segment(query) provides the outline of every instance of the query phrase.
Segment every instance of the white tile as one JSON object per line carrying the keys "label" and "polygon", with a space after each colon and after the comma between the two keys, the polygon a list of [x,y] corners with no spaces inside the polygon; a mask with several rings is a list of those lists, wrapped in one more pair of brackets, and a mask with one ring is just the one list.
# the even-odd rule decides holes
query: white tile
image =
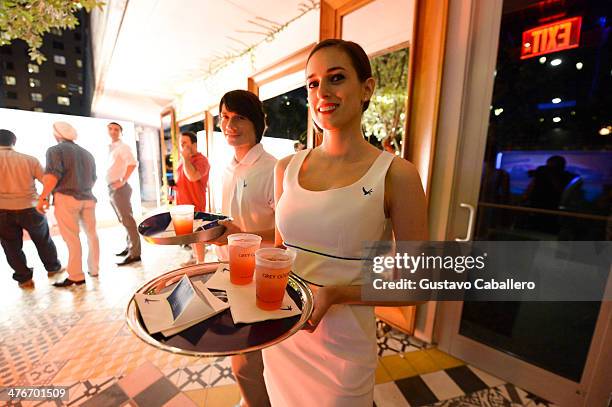
{"label": "white tile", "polygon": [[182,369],[179,384],[176,385],[183,391],[198,390],[212,386],[211,385],[211,376],[213,372],[213,366],[209,364],[205,365],[190,365]]}
{"label": "white tile", "polygon": [[209,386],[214,387],[236,384],[236,382],[231,369],[231,361],[229,357],[224,358],[220,358],[215,362],[210,365],[210,369],[211,373],[209,379]]}
{"label": "white tile", "polygon": [[440,401],[462,396],[465,394],[450,377],[444,370],[421,375],[420,376],[421,378]]}
{"label": "white tile", "polygon": [[489,388],[496,387],[506,383],[506,381],[500,379],[472,366],[468,365],[468,368],[474,372]]}
{"label": "white tile", "polygon": [[389,382],[387,383],[379,384],[374,387],[374,401],[378,407],[410,407],[410,405],[394,382]]}

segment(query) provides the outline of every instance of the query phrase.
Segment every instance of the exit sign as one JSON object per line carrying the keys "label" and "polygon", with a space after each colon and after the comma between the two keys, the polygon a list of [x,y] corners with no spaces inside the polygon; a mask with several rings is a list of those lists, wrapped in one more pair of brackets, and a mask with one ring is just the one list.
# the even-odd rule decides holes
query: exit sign
{"label": "exit sign", "polygon": [[581,23],[582,17],[575,17],[558,21],[553,23],[533,28],[527,31],[523,32],[522,38],[521,59],[525,59],[554,52],[578,47],[579,43]]}

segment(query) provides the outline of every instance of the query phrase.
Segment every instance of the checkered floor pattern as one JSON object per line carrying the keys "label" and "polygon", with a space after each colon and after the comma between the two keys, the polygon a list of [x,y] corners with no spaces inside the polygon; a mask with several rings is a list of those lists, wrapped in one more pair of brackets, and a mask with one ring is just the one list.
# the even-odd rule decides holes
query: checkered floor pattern
{"label": "checkered floor pattern", "polygon": [[[131,295],[142,283],[165,271],[177,268],[189,257],[189,253],[175,247],[143,245],[143,262],[120,268],[114,266],[112,253],[118,251],[123,234],[119,227],[99,230],[102,254],[101,274],[98,278],[87,277],[87,285],[65,289],[53,288],[31,242],[25,242],[24,251],[35,271],[33,290],[21,290],[10,277],[11,273],[4,257],[0,258],[0,386],[53,385],[68,386],[70,398],[67,402],[0,401],[0,406],[140,406],[234,406],[241,398],[227,358],[192,358],[156,350],[134,337],[124,324],[124,309]],[[379,365],[377,370],[374,397],[376,407],[435,406],[553,406],[550,403],[477,369],[434,348],[428,347],[379,321],[378,326]],[[56,239],[60,259],[65,265],[67,254],[64,243]]]}

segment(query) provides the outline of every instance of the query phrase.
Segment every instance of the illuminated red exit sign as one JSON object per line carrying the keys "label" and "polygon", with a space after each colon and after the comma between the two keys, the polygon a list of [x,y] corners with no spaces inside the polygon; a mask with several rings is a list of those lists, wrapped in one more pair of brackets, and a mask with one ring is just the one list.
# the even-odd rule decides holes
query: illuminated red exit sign
{"label": "illuminated red exit sign", "polygon": [[549,53],[578,47],[579,43],[581,23],[582,17],[574,17],[534,28],[527,31],[523,32],[522,38],[521,59],[525,59]]}

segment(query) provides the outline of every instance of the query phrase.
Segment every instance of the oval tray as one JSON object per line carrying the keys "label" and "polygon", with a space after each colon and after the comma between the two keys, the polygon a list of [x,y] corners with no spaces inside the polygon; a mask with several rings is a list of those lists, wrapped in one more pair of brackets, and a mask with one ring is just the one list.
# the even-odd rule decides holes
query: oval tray
{"label": "oval tray", "polygon": [[[178,245],[187,244],[210,241],[217,238],[223,234],[225,230],[224,226],[215,224],[215,225],[204,230],[199,230],[193,233],[175,236],[168,236],[166,230],[171,222],[171,216],[169,212],[162,212],[151,216],[142,221],[138,226],[138,231],[147,242],[160,245]],[[194,212],[194,219],[200,219],[206,221],[215,221],[228,218],[227,216],[202,212]]]}
{"label": "oval tray", "polygon": [[[226,356],[240,354],[262,349],[280,342],[294,334],[304,326],[310,316],[313,306],[313,297],[310,289],[302,280],[291,274],[287,288],[288,293],[302,311],[301,315],[282,319],[265,321],[248,324],[234,324],[229,308],[224,311],[177,334],[167,338],[159,333],[150,335],[145,328],[133,295],[128,304],[126,314],[127,324],[136,336],[148,344],[162,350],[178,354],[209,357]],[[153,294],[168,290],[186,274],[193,280],[207,281],[217,269],[220,263],[208,263],[186,267],[168,272],[151,280],[140,288],[137,292]]]}

